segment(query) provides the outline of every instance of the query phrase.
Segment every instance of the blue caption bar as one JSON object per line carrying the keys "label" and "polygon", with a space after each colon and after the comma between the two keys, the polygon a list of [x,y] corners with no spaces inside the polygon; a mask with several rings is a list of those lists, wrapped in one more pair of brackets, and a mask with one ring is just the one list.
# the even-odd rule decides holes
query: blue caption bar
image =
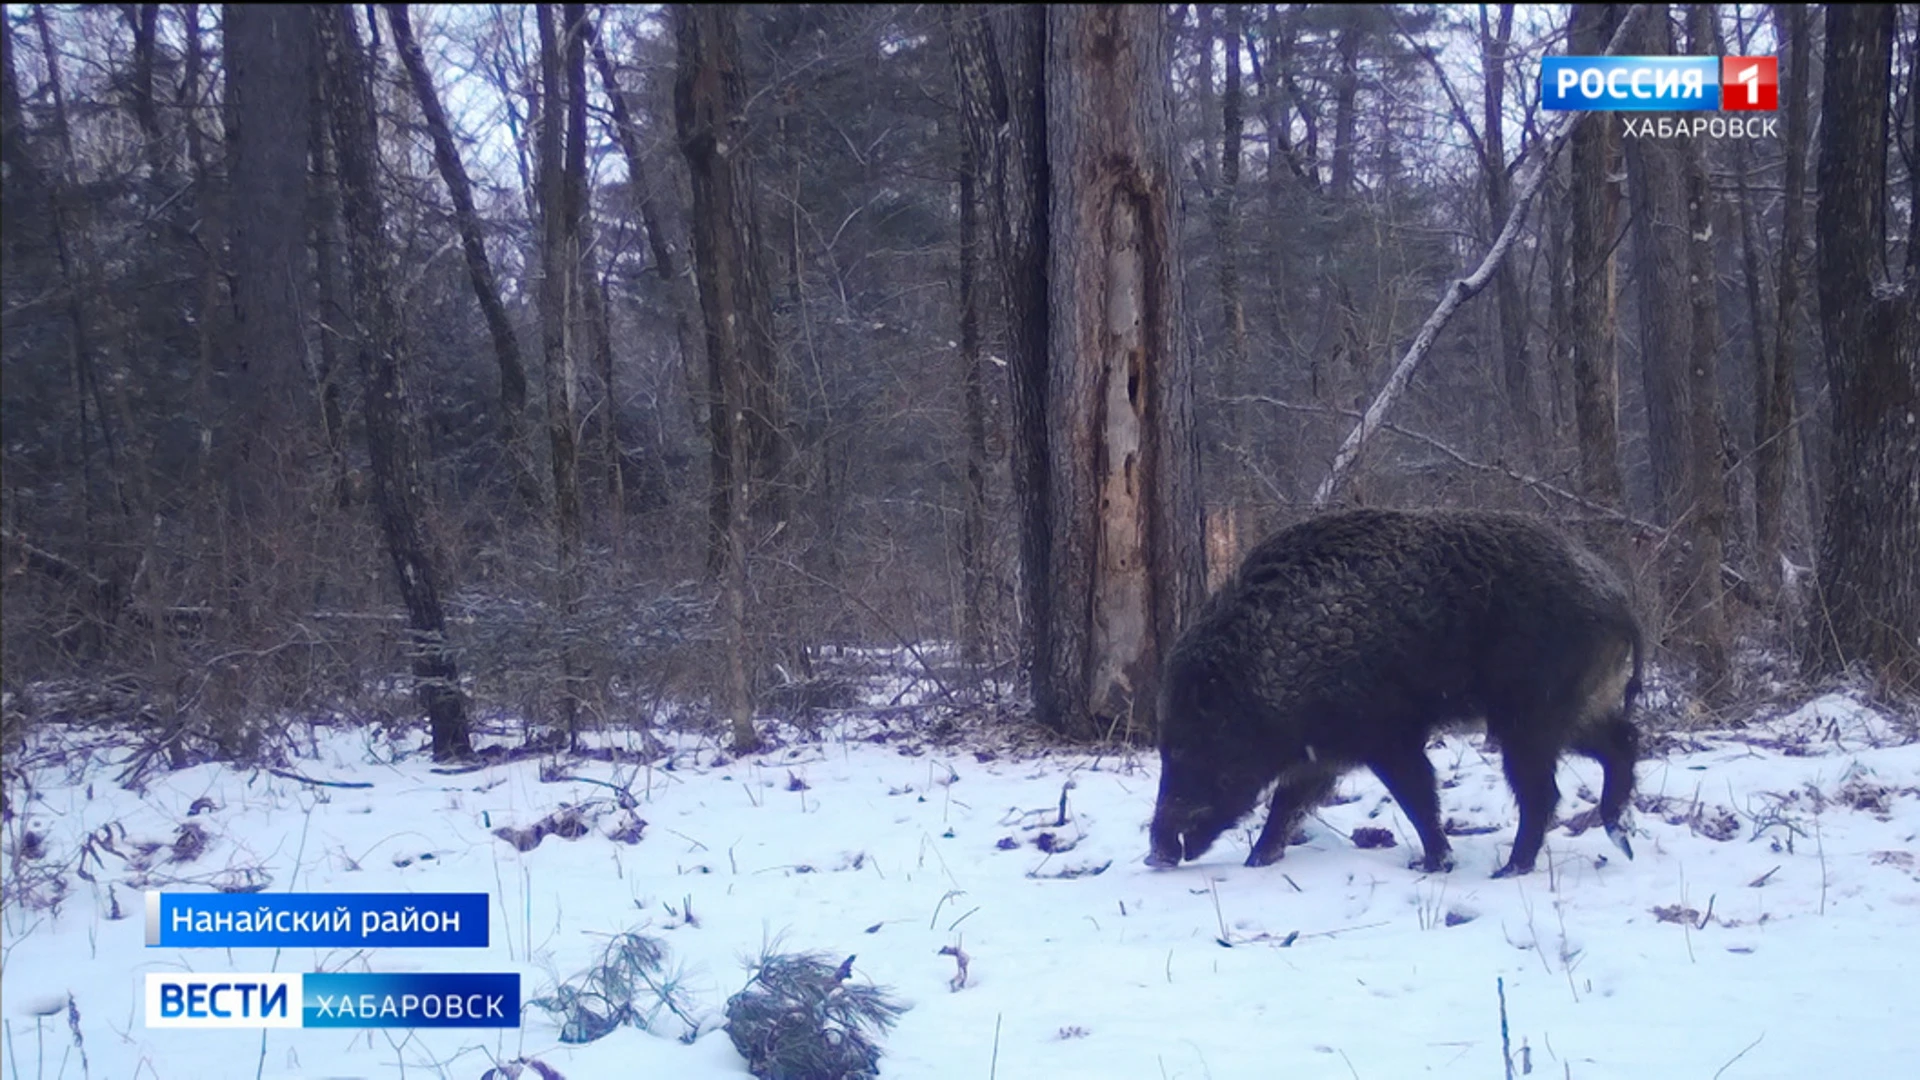
{"label": "blue caption bar", "polygon": [[146,895],[146,941],[149,946],[196,948],[221,947],[486,947],[489,943],[488,897],[483,893],[342,893],[174,894],[149,891]]}
{"label": "blue caption bar", "polygon": [[427,1027],[518,1028],[520,1019],[520,976],[516,973],[334,973],[303,976],[302,1023],[303,1028],[422,1028]]}
{"label": "blue caption bar", "polygon": [[1720,58],[1712,56],[1640,56],[1594,57],[1543,57],[1540,75],[1543,108],[1558,111],[1672,111],[1717,110],[1721,107]]}

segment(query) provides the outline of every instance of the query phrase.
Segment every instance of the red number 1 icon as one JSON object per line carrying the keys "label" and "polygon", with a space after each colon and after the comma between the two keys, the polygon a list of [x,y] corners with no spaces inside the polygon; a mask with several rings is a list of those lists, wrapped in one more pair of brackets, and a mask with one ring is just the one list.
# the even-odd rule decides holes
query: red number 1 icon
{"label": "red number 1 icon", "polygon": [[1721,80],[1721,109],[1731,111],[1777,111],[1779,89],[1776,57],[1730,57],[1722,57]]}

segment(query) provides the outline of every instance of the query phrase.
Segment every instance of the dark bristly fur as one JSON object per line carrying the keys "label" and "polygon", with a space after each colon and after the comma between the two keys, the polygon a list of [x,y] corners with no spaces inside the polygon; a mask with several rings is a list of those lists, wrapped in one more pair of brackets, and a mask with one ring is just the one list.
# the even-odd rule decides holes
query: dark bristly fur
{"label": "dark bristly fur", "polygon": [[1618,579],[1591,553],[1539,522],[1521,516],[1478,512],[1361,510],[1320,516],[1267,539],[1250,553],[1235,578],[1214,595],[1168,656],[1160,703],[1161,786],[1150,832],[1150,866],[1171,866],[1197,857],[1252,808],[1263,787],[1277,781],[1268,818],[1247,861],[1253,867],[1280,859],[1295,823],[1348,771],[1364,764],[1376,773],[1419,833],[1428,872],[1451,868],[1450,846],[1441,829],[1435,778],[1424,748],[1437,727],[1484,717],[1519,807],[1519,825],[1511,857],[1495,876],[1531,872],[1559,798],[1553,773],[1568,748],[1596,759],[1605,770],[1600,812],[1608,834],[1631,857],[1622,818],[1631,798],[1638,737],[1629,717],[1641,678],[1642,637]]}

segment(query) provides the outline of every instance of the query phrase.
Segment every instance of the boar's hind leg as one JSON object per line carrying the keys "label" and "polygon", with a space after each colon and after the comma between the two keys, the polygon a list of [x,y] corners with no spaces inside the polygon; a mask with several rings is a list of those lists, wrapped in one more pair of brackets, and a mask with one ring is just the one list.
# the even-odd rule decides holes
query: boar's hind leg
{"label": "boar's hind leg", "polygon": [[1503,767],[1519,810],[1519,820],[1514,845],[1509,860],[1492,876],[1499,878],[1532,872],[1559,798],[1555,777],[1558,754],[1556,746],[1514,731],[1509,726],[1502,734]]}
{"label": "boar's hind leg", "polygon": [[1574,749],[1600,763],[1604,773],[1603,788],[1600,801],[1601,817],[1608,835],[1631,860],[1632,854],[1623,817],[1631,799],[1634,786],[1634,768],[1638,755],[1638,732],[1625,716],[1616,715],[1592,725],[1583,731],[1574,743]]}
{"label": "boar's hind leg", "polygon": [[1303,814],[1324,800],[1331,791],[1336,777],[1329,773],[1306,766],[1283,770],[1271,800],[1267,819],[1246,861],[1248,867],[1268,866],[1282,857],[1295,825]]}
{"label": "boar's hind leg", "polygon": [[1413,825],[1422,843],[1423,858],[1412,864],[1414,868],[1429,872],[1442,872],[1453,868],[1449,842],[1441,828],[1435,775],[1421,743],[1373,756],[1368,763]]}

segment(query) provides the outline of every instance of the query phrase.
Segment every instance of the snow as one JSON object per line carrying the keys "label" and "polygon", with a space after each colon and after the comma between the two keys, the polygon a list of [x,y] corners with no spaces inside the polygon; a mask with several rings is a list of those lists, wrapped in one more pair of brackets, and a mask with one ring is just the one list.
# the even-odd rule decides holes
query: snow
{"label": "snow", "polygon": [[[1913,719],[1836,694],[1732,730],[1660,740],[1640,767],[1635,861],[1625,861],[1590,821],[1599,768],[1581,758],[1562,764],[1560,822],[1534,875],[1491,881],[1512,837],[1514,812],[1497,763],[1474,736],[1448,736],[1432,749],[1459,867],[1445,876],[1413,872],[1414,834],[1370,774],[1355,772],[1274,867],[1242,868],[1258,813],[1197,862],[1160,872],[1142,866],[1158,768],[1154,756],[991,750],[981,733],[941,747],[890,710],[887,723],[843,721],[815,738],[734,762],[691,736],[648,764],[522,761],[451,775],[434,772],[417,733],[387,743],[356,728],[316,728],[298,773],[372,788],[319,788],[274,773],[208,764],[160,776],[138,793],[113,782],[127,751],[42,731],[9,760],[1,1077],[481,1077],[495,1062],[534,1057],[565,1077],[745,1077],[720,1015],[763,949],[819,950],[912,1006],[883,1042],[882,1075],[909,1077],[1501,1077],[1502,1000],[1515,1069],[1555,1078],[1899,1076],[1920,1051],[1920,751]],[[153,971],[521,971],[527,999],[588,968],[613,934],[633,930],[658,938],[701,1026],[696,1038],[670,1013],[582,1046],[558,1043],[559,1020],[535,1009],[509,1031],[176,1031],[143,1027],[139,981]],[[181,950],[143,947],[140,890],[232,887],[269,881],[272,890],[488,892],[493,945],[485,950]],[[521,853],[490,830],[532,824],[568,803],[593,829]],[[1361,825],[1390,829],[1396,846],[1359,849],[1347,837]],[[188,825],[204,830],[205,847],[170,862]],[[967,982],[956,989],[948,946],[966,953]]]}

